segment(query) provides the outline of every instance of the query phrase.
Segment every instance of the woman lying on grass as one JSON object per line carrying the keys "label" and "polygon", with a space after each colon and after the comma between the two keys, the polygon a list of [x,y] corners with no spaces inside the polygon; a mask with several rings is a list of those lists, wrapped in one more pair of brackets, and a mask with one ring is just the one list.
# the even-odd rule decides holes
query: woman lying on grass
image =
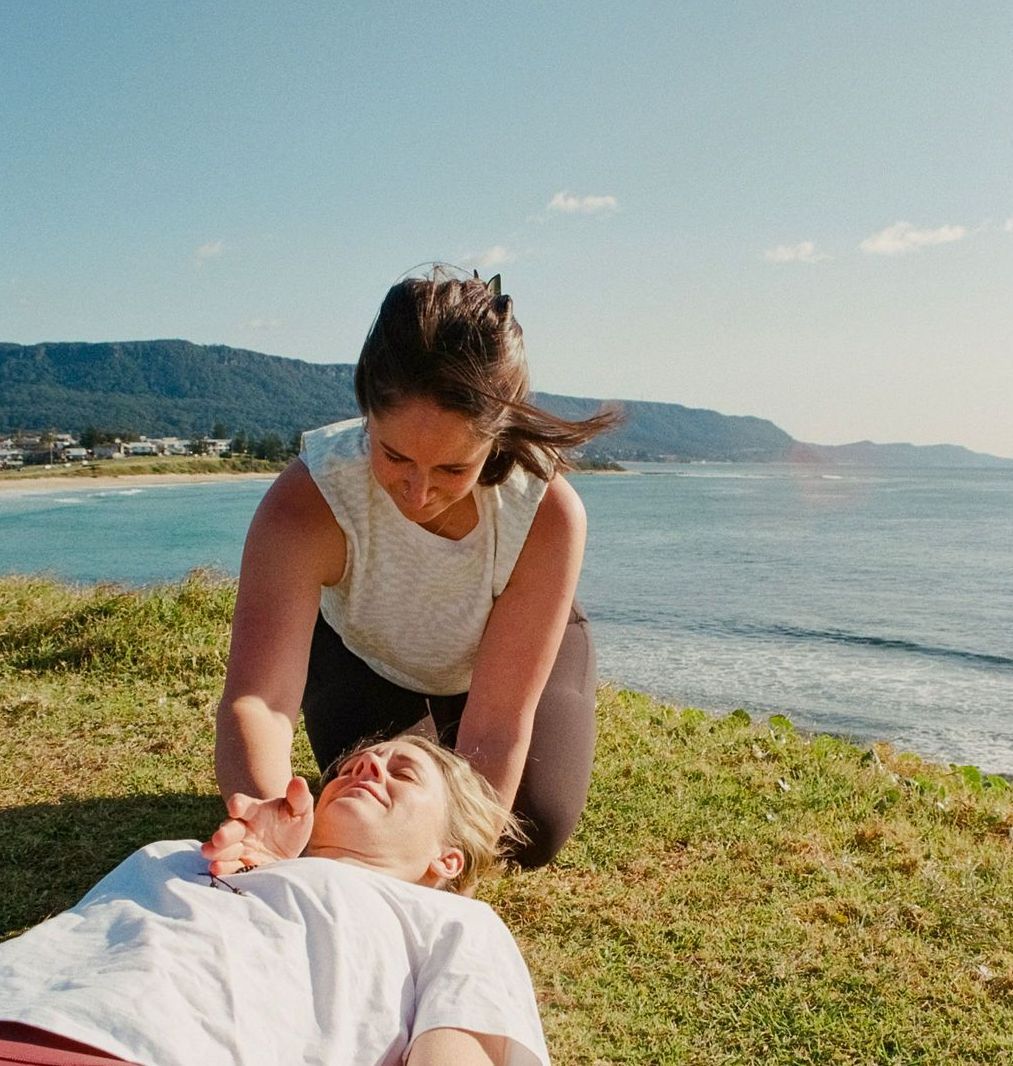
{"label": "woman lying on grass", "polygon": [[[294,778],[288,789],[289,818],[264,830],[243,819],[245,798],[234,796],[214,850],[233,848],[235,859],[218,859],[211,874],[196,841],[159,842],[137,852],[96,885],[77,906],[0,946],[0,1063],[102,1063],[111,1059],[152,1065],[312,1063],[428,1066],[434,1064],[534,1066],[548,1062],[529,976],[509,932],[487,905],[459,895],[493,865],[505,813],[489,787],[463,759],[417,736],[363,747],[328,770],[315,812],[306,782]],[[260,867],[224,875],[251,857]],[[301,858],[272,862],[295,847]]]}

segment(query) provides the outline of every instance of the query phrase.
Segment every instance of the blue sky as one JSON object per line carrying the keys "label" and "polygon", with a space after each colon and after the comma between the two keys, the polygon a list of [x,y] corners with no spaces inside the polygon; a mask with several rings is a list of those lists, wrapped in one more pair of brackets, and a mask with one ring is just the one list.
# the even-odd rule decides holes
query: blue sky
{"label": "blue sky", "polygon": [[950,442],[1013,457],[1013,5],[1003,2],[509,4],[81,2],[1,0],[0,22],[0,340],[23,342],[181,337],[324,362],[353,362],[385,288],[411,266],[436,258],[502,275],[525,331],[535,387],[570,394],[659,400],[769,418],[801,440]]}

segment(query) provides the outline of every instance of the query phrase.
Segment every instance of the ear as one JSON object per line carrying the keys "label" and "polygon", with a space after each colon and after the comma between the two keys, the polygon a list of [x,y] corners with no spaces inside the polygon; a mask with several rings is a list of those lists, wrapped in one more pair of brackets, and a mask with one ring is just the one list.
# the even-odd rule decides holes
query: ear
{"label": "ear", "polygon": [[460,875],[464,867],[464,855],[460,848],[447,848],[431,861],[427,870],[427,879],[437,883],[451,881]]}

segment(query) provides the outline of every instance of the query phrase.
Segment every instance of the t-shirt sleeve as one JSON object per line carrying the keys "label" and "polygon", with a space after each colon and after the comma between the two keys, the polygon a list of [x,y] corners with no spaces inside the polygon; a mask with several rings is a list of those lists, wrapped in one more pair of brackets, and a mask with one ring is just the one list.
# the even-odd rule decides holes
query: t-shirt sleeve
{"label": "t-shirt sleeve", "polygon": [[512,935],[494,912],[484,904],[476,904],[445,922],[417,978],[414,1022],[410,1033],[412,1042],[425,1032],[437,1028],[456,1028],[487,1035],[506,1037],[509,1042],[507,1066],[548,1066],[549,1061],[530,976]]}

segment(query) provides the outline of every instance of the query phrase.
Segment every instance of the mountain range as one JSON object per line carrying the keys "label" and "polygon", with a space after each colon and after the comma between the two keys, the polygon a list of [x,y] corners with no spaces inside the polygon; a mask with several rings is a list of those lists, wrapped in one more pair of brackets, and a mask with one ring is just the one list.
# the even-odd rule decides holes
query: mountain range
{"label": "mountain range", "polygon": [[[29,345],[0,343],[0,433],[53,429],[77,433],[88,427],[129,435],[189,437],[209,433],[216,424],[255,438],[272,433],[289,440],[296,431],[356,415],[352,364],[319,364],[218,345],[197,345],[182,339],[88,344],[66,342]],[[592,455],[620,459],[664,459],[677,461],[816,462],[835,464],[926,466],[1012,466],[1013,462],[953,445],[876,444],[868,441],[834,447],[797,441],[767,419],[730,415],[668,403],[621,400],[608,402],[622,408],[625,418],[619,429],[598,438],[585,450]],[[581,418],[598,411],[604,400],[537,393],[536,402],[567,418]]]}

